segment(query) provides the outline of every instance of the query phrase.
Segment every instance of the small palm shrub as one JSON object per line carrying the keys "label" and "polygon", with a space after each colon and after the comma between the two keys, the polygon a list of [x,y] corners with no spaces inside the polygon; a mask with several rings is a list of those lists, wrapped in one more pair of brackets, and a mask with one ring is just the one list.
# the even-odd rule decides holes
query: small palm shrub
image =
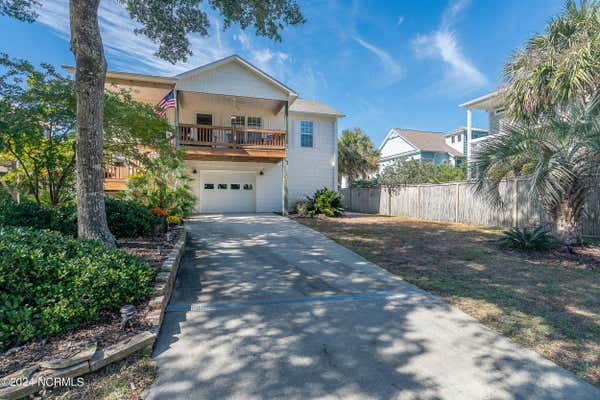
{"label": "small palm shrub", "polygon": [[152,290],[153,269],[144,261],[117,249],[107,247],[97,241],[83,241],[52,231],[0,225],[0,351],[34,338],[40,338],[55,333],[67,331],[83,323],[96,319],[101,311],[117,310],[124,304],[141,302]]}
{"label": "small palm shrub", "polygon": [[337,192],[324,188],[316,191],[313,197],[307,197],[306,200],[299,201],[296,205],[296,210],[299,216],[305,216],[324,215],[330,217],[336,217],[342,215],[344,210],[343,206],[343,197]]}
{"label": "small palm shrub", "polygon": [[341,194],[335,191],[330,190],[326,188],[317,191],[313,198],[313,202],[316,214],[322,214],[329,217],[336,217],[342,215],[344,210],[343,205],[343,198]]}
{"label": "small palm shrub", "polygon": [[499,240],[499,244],[505,247],[527,250],[543,250],[548,248],[554,241],[553,236],[547,231],[543,227],[539,226],[539,227],[530,228],[526,227],[520,228],[513,228],[509,231],[505,231]]}
{"label": "small palm shrub", "polygon": [[295,206],[295,210],[298,216],[302,217],[311,216],[315,214],[313,212],[314,208],[312,202],[311,202],[307,200],[301,200],[297,202]]}

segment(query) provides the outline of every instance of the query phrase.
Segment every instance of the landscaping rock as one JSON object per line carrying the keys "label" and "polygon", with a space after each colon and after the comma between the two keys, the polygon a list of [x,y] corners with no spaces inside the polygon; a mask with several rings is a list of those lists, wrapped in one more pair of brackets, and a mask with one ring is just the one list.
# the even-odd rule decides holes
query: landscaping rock
{"label": "landscaping rock", "polygon": [[154,294],[158,296],[163,294],[165,290],[165,284],[163,283],[158,283],[154,285]]}
{"label": "landscaping rock", "polygon": [[20,399],[35,393],[41,389],[41,386],[34,382],[28,380],[28,383],[22,385],[3,387],[5,388],[0,389],[0,399],[11,400]]}
{"label": "landscaping rock", "polygon": [[93,356],[89,363],[92,372],[97,370],[111,363],[121,360],[142,349],[153,344],[157,336],[155,332],[143,332],[130,338],[99,351]]}
{"label": "landscaping rock", "polygon": [[0,388],[8,387],[11,383],[17,381],[22,380],[26,380],[30,379],[33,374],[40,368],[37,364],[35,366],[24,368],[11,374],[6,376],[0,380]]}
{"label": "landscaping rock", "polygon": [[40,376],[47,377],[76,377],[90,372],[90,364],[87,360],[65,368],[57,369],[47,369],[40,372]]}
{"label": "landscaping rock", "polygon": [[158,273],[155,279],[156,282],[169,282],[169,281],[171,277],[171,273],[169,272],[161,272],[159,273]]}
{"label": "landscaping rock", "polygon": [[155,309],[161,309],[163,306],[164,298],[165,300],[164,296],[156,296],[151,299],[148,304],[149,304],[150,309],[154,310]]}
{"label": "landscaping rock", "polygon": [[39,364],[41,368],[55,370],[68,368],[72,366],[88,360],[96,353],[97,347],[97,343],[95,342],[88,345],[72,357],[66,358],[60,358],[43,361]]}

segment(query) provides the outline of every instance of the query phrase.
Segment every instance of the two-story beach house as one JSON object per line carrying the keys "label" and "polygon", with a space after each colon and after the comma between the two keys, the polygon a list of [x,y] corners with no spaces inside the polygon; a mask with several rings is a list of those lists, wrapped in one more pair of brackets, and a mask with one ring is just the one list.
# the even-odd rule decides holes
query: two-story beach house
{"label": "two-story beach house", "polygon": [[[123,72],[107,72],[107,84],[130,90],[134,99],[154,105],[173,89],[176,108],[167,110],[167,117],[176,129],[174,144],[184,150],[193,192],[198,198],[195,211],[201,213],[248,212],[286,212],[299,200],[323,187],[337,189],[337,142],[338,120],[343,114],[317,101],[299,98],[298,93],[238,56],[234,55],[174,76],[157,76]],[[124,190],[128,178],[136,169],[132,165],[107,166],[105,173],[105,191],[110,192]]]}
{"label": "two-story beach house", "polygon": [[379,166],[379,172],[398,161],[415,160],[431,161],[434,164],[442,164],[459,165],[463,157],[463,153],[457,148],[448,144],[446,139],[444,133],[418,130],[406,129],[392,128],[387,134],[379,148],[380,153]]}

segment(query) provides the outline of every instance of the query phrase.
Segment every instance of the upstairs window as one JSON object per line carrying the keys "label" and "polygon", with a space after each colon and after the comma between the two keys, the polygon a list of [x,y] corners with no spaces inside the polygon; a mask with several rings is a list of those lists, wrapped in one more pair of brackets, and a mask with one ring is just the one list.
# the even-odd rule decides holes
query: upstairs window
{"label": "upstairs window", "polygon": [[455,143],[455,137],[453,134],[451,138],[451,143]]}
{"label": "upstairs window", "polygon": [[314,121],[300,121],[300,137],[301,147],[313,147]]}
{"label": "upstairs window", "polygon": [[231,126],[237,128],[244,128],[245,126],[245,116],[237,116],[233,115],[235,116],[231,116]]}
{"label": "upstairs window", "polygon": [[247,117],[247,127],[249,128],[253,128],[258,129],[262,128],[262,121],[261,117]]}
{"label": "upstairs window", "polygon": [[212,118],[212,114],[208,114],[198,113],[196,115],[196,124],[201,125],[213,126]]}
{"label": "upstairs window", "polygon": [[457,135],[457,142],[461,142],[462,138],[462,135]]}

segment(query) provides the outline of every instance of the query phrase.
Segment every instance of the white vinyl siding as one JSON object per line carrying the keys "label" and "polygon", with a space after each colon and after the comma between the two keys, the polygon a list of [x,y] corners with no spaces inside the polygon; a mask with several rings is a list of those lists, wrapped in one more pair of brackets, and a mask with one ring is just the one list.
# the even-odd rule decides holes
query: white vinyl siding
{"label": "white vinyl siding", "polygon": [[[296,202],[314,194],[315,191],[324,187],[335,189],[337,185],[335,148],[337,143],[337,126],[335,117],[318,116],[290,112],[289,120],[290,138],[288,149],[288,181],[289,207],[293,208]],[[313,147],[301,147],[301,121],[311,121],[313,125]]]}

